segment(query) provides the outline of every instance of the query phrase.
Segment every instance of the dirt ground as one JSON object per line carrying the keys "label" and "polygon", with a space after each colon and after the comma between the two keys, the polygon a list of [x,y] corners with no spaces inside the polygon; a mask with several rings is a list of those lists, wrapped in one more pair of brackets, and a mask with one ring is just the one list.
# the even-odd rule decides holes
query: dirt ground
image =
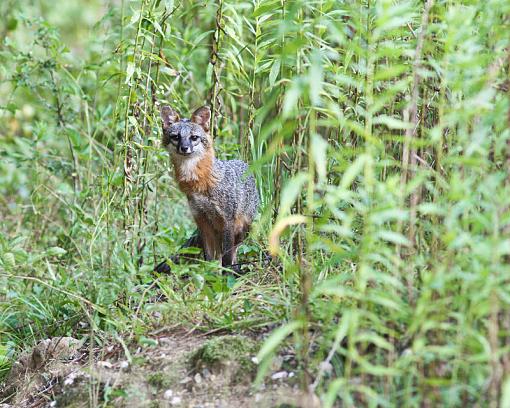
{"label": "dirt ground", "polygon": [[74,408],[95,406],[112,407],[237,407],[307,407],[314,404],[305,403],[299,396],[297,380],[292,370],[282,368],[292,356],[278,356],[266,381],[256,390],[253,385],[257,369],[255,355],[257,351],[253,340],[246,336],[218,335],[214,336],[168,328],[156,330],[145,339],[144,345],[127,346],[120,343],[94,347],[69,337],[47,339],[40,342],[32,349],[21,354],[0,390],[0,408],[15,407],[33,408],[40,407],[70,407]]}

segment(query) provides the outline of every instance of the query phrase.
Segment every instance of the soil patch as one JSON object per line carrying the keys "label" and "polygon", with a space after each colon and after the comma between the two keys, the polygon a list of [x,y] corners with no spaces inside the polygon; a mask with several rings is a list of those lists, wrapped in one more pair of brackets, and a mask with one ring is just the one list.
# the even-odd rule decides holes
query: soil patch
{"label": "soil patch", "polygon": [[254,359],[257,349],[257,342],[246,336],[236,335],[212,336],[172,330],[160,331],[148,337],[143,346],[135,345],[128,352],[119,344],[112,344],[92,350],[75,339],[67,337],[43,340],[33,348],[21,354],[0,390],[0,407],[68,407],[75,408],[102,405],[117,407],[219,407],[261,407],[300,406],[295,378],[292,373],[282,371],[278,366],[261,388],[254,390],[253,381],[257,367]]}

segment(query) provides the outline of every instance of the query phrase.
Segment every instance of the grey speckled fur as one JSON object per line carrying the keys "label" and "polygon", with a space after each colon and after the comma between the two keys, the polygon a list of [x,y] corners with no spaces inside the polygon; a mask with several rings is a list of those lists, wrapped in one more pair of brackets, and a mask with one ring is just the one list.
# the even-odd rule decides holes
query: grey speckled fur
{"label": "grey speckled fur", "polygon": [[[232,221],[239,216],[245,216],[251,224],[256,215],[259,202],[259,198],[255,183],[254,177],[248,174],[248,165],[244,162],[240,160],[232,160],[226,161],[215,159],[213,167],[213,173],[217,181],[216,185],[206,194],[192,193],[188,198],[192,212],[203,211],[209,217],[213,219],[219,217]],[[221,215],[217,213],[221,211]]]}

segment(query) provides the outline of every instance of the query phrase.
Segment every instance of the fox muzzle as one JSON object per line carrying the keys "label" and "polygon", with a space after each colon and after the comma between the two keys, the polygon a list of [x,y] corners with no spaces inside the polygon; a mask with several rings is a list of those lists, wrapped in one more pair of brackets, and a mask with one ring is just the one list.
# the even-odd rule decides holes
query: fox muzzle
{"label": "fox muzzle", "polygon": [[192,152],[193,154],[193,146],[190,142],[186,143],[181,142],[179,145],[177,150],[179,154],[184,155],[190,155]]}

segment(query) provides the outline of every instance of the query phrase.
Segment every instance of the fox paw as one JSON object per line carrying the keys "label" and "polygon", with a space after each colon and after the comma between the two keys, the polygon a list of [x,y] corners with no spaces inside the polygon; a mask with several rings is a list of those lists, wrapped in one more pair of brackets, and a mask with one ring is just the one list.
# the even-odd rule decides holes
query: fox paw
{"label": "fox paw", "polygon": [[231,272],[234,276],[238,276],[242,274],[243,273],[240,265],[239,264],[235,264],[227,267]]}
{"label": "fox paw", "polygon": [[171,272],[171,268],[170,265],[167,264],[166,260],[157,265],[156,267],[155,265],[154,271],[159,273],[166,274],[170,273]]}

